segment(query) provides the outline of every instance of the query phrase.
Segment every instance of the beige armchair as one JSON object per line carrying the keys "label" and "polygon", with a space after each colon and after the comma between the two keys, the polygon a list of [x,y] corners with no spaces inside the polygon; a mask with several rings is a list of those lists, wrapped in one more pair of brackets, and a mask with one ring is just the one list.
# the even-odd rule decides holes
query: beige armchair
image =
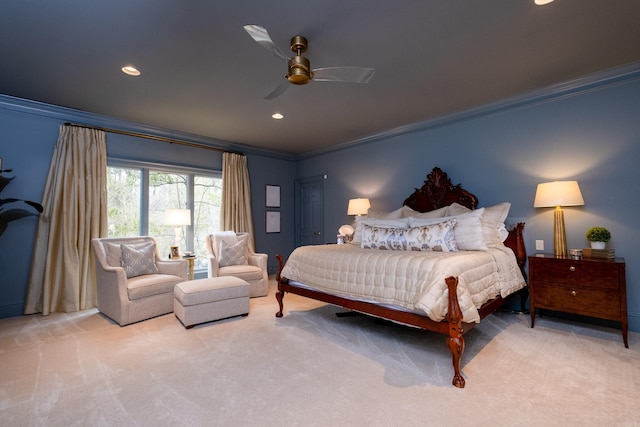
{"label": "beige armchair", "polygon": [[[205,236],[205,244],[208,255],[208,277],[233,276],[244,280],[250,284],[250,297],[266,296],[268,292],[267,254],[255,253],[251,242],[249,233],[219,232]],[[224,261],[225,256],[221,257],[220,249],[222,244],[223,239],[230,245],[240,242],[244,242],[245,253],[243,258],[240,262],[230,265],[226,265]]]}
{"label": "beige armchair", "polygon": [[[187,280],[187,260],[165,260],[161,259],[155,237],[128,237],[126,238],[93,238],[92,243],[95,259],[97,286],[97,304],[98,310],[122,326],[168,313],[173,311],[174,288],[176,284]],[[130,247],[146,254],[148,258],[125,263],[127,270],[121,264],[122,250],[131,254]],[[121,244],[127,245],[127,250],[121,249]],[[149,257],[155,261],[155,267],[150,262]],[[145,260],[150,267],[145,271]],[[157,267],[157,271],[148,272]]]}

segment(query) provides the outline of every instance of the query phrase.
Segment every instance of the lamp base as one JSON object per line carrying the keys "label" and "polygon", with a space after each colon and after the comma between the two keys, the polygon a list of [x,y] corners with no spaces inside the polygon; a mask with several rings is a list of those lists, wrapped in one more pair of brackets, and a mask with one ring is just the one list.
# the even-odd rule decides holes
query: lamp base
{"label": "lamp base", "polygon": [[554,212],[554,255],[557,257],[566,257],[568,253],[567,248],[565,227],[564,220],[564,214],[562,209],[559,205]]}

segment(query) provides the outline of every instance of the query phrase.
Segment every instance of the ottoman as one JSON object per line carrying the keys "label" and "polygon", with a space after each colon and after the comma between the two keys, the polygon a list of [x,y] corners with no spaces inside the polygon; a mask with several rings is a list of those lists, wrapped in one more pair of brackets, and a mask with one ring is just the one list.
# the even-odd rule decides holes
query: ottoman
{"label": "ottoman", "polygon": [[249,311],[249,284],[244,280],[234,277],[217,277],[185,281],[177,284],[174,289],[174,313],[187,329],[198,324],[226,318],[240,315],[247,316]]}

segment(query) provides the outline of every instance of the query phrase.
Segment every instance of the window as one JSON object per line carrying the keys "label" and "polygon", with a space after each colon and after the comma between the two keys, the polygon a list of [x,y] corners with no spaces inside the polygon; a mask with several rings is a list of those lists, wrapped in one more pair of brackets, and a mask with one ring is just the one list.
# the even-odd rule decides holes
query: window
{"label": "window", "polygon": [[[205,236],[219,230],[222,181],[220,173],[201,170],[135,162],[110,160],[107,170],[107,178],[108,232],[110,237],[121,237],[141,235],[151,235],[157,239],[160,253],[165,257],[169,257],[170,247],[176,243],[176,227],[179,237],[178,245],[181,252],[190,251],[197,256],[195,263],[196,270],[203,270],[207,268],[205,241]],[[164,224],[165,210],[176,209],[190,209],[192,213],[192,225],[178,227]]]}

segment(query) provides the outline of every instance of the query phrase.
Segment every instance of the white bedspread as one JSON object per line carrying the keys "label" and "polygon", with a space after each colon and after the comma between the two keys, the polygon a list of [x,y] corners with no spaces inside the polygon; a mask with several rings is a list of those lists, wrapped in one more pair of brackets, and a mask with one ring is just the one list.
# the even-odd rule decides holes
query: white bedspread
{"label": "white bedspread", "polygon": [[506,247],[484,251],[434,252],[391,251],[372,249],[364,249],[352,244],[336,245],[305,246],[294,249],[282,272],[282,276],[323,292],[359,300],[398,306],[408,310],[422,310],[434,321],[443,321],[448,309],[448,292],[444,278],[457,275],[459,281],[457,291],[464,322],[480,322],[478,307],[498,295],[505,297],[526,286],[512,251]]}

